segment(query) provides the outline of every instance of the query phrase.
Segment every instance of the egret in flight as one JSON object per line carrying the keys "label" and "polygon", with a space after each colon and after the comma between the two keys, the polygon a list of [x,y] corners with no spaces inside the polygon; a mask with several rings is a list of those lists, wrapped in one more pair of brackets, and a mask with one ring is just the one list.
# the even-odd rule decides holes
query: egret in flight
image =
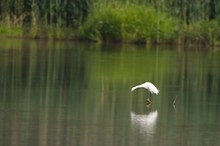
{"label": "egret in flight", "polygon": [[143,88],[147,89],[150,93],[150,96],[147,100],[149,103],[150,105],[151,101],[150,98],[153,94],[154,94],[158,95],[159,91],[155,86],[156,85],[154,85],[150,82],[145,82],[145,83],[132,87],[131,92],[138,88]]}

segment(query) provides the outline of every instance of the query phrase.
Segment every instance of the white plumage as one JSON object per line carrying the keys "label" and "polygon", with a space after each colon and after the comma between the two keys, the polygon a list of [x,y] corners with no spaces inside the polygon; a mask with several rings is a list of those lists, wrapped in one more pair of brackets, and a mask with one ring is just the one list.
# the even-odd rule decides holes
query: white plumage
{"label": "white plumage", "polygon": [[154,86],[156,85],[154,85],[150,82],[145,82],[145,83],[132,87],[131,91],[133,91],[138,88],[144,88],[148,90],[151,94],[156,94],[156,96],[159,92],[159,90]]}

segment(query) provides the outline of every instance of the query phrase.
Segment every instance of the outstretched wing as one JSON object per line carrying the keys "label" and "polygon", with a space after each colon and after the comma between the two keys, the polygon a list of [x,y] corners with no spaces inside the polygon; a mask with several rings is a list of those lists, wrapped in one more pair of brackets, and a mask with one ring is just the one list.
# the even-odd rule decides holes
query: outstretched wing
{"label": "outstretched wing", "polygon": [[143,88],[143,86],[139,85],[132,87],[131,92],[137,89],[138,88]]}
{"label": "outstretched wing", "polygon": [[155,87],[156,86],[149,82],[146,82],[144,86],[146,86],[144,87],[152,93],[152,94],[156,94],[156,96],[159,92],[159,90]]}
{"label": "outstretched wing", "polygon": [[152,93],[150,94],[158,94],[159,92],[159,91],[153,84],[149,82],[147,82],[143,83],[143,84],[132,87],[131,92],[137,89],[138,88],[144,88],[148,90],[150,92]]}

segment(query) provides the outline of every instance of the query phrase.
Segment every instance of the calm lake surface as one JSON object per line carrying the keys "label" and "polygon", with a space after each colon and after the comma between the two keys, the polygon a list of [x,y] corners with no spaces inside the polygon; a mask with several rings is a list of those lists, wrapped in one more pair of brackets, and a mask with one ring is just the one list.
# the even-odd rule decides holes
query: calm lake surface
{"label": "calm lake surface", "polygon": [[[151,146],[215,146],[220,145],[220,49],[199,51],[193,48],[184,50],[166,47],[162,48],[126,45],[120,46],[110,45],[84,44],[68,42],[54,42],[19,40],[11,40],[0,40],[0,145],[5,146],[142,146],[146,145]],[[142,89],[130,92],[132,86],[145,82],[146,81],[151,81],[158,87],[160,91],[159,95],[152,97],[152,106],[146,106],[146,100],[149,94],[146,90]]]}

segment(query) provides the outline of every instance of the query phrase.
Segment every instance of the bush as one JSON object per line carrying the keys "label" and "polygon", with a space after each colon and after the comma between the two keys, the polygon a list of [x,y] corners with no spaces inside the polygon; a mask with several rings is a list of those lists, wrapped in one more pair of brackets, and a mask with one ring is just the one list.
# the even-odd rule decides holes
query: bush
{"label": "bush", "polygon": [[148,40],[169,39],[174,36],[174,33],[177,27],[177,25],[172,18],[165,14],[161,12],[157,12],[152,8],[144,5],[132,4],[126,4],[113,3],[109,4],[100,4],[93,8],[91,12],[86,21],[81,28],[81,34],[84,38],[95,41],[115,41],[142,42],[146,43]]}
{"label": "bush", "polygon": [[185,30],[184,35],[185,39],[186,39],[193,43],[194,45],[195,43],[200,44],[213,45],[217,42],[218,42],[220,38],[220,34],[219,25],[218,21],[214,20],[210,21],[206,20],[202,20],[197,22],[196,22],[188,26]]}

